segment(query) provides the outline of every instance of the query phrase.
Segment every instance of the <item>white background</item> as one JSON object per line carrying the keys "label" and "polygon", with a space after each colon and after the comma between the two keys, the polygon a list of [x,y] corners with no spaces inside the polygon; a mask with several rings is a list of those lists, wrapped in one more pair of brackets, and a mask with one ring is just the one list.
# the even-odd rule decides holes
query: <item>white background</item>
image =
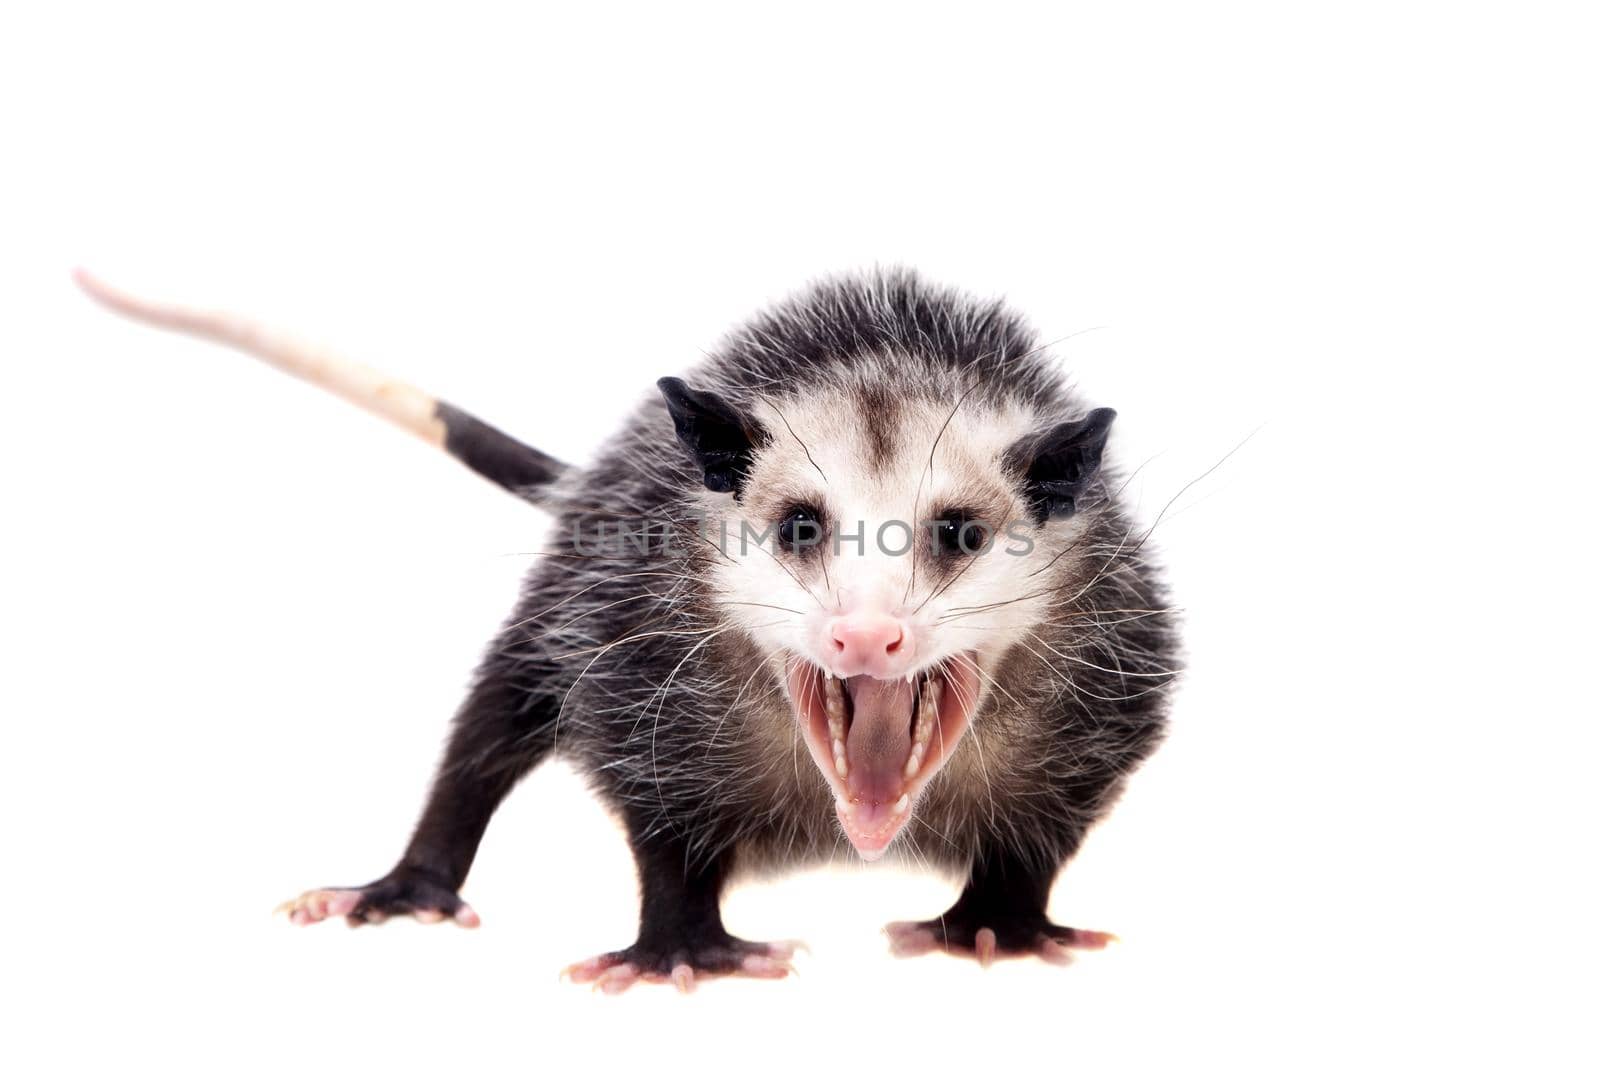
{"label": "white background", "polygon": [[[907,6],[415,8],[276,5],[18,5],[0,17],[0,355],[5,364],[0,906],[0,1057],[11,1063],[129,1060],[142,1048],[168,1062],[846,1061],[885,1057],[970,1063],[1461,1058],[1594,1062],[1593,397],[1596,325],[1595,35],[1579,4]],[[67,281],[78,262],[147,294],[243,309],[390,369],[566,458],[582,461],[659,375],[684,369],[732,323],[819,273],[886,262],[1013,302],[1036,320],[1091,399],[1120,409],[1114,447],[1138,480],[1144,519],[1250,434],[1250,442],[1176,502],[1157,533],[1187,618],[1192,665],[1171,738],[1055,888],[1055,919],[1119,932],[1124,943],[1066,968],[889,958],[878,927],[942,910],[955,887],[912,869],[828,870],[736,889],[725,908],[736,933],[809,940],[798,979],[600,997],[556,981],[562,965],[631,940],[635,897],[629,856],[614,826],[563,767],[542,768],[503,807],[466,888],[483,928],[293,929],[270,908],[304,887],[374,878],[398,855],[475,654],[505,612],[546,520],[399,433],[228,352],[130,325],[90,305]]]}

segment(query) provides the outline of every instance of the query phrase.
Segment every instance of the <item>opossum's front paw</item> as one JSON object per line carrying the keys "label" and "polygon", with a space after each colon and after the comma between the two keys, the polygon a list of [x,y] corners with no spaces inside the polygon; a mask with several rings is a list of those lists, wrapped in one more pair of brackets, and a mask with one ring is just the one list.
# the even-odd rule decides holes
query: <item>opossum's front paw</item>
{"label": "opossum's front paw", "polygon": [[722,976],[738,976],[767,979],[783,978],[794,971],[791,959],[800,942],[749,942],[723,934],[702,939],[693,944],[661,945],[638,943],[627,949],[600,955],[565,968],[563,976],[579,983],[593,982],[596,989],[608,993],[621,993],[640,981],[659,984],[670,982],[682,992],[691,992],[700,980]]}
{"label": "opossum's front paw", "polygon": [[377,924],[394,915],[410,915],[424,923],[437,923],[449,918],[462,927],[475,928],[481,923],[478,914],[450,888],[432,879],[424,873],[401,868],[363,887],[311,890],[281,905],[278,910],[287,912],[296,925],[308,925],[329,918],[344,917],[349,925]]}
{"label": "opossum's front paw", "polygon": [[1019,958],[1033,956],[1055,964],[1071,963],[1073,949],[1100,949],[1116,938],[1112,934],[1055,925],[1042,915],[996,915],[979,918],[946,914],[943,918],[914,922],[896,922],[884,927],[893,953],[899,957],[915,956],[938,950],[957,956],[976,959],[985,968],[998,958]]}

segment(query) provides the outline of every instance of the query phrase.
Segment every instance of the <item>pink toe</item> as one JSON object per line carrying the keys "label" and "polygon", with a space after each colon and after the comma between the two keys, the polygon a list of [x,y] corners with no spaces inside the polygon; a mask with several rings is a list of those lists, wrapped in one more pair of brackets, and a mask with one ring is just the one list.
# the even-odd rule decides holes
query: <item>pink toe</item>
{"label": "pink toe", "polygon": [[1112,934],[1098,931],[1074,929],[1071,943],[1077,947],[1092,949],[1099,949],[1118,939]]}
{"label": "pink toe", "polygon": [[809,946],[799,940],[788,940],[769,943],[767,955],[771,958],[786,961],[791,960],[797,951],[804,951],[809,957],[810,953]]}
{"label": "pink toe", "polygon": [[672,968],[670,975],[672,982],[681,993],[691,993],[695,987],[695,971],[688,963],[680,963]]}
{"label": "pink toe", "polygon": [[611,965],[603,956],[597,956],[570,966],[563,971],[563,976],[576,983],[584,983],[592,981],[609,969]]}
{"label": "pink toe", "polygon": [[937,947],[938,939],[931,931],[914,923],[895,923],[886,928],[890,942],[891,953],[896,957],[905,958],[927,954]]}
{"label": "pink toe", "polygon": [[1063,967],[1073,962],[1072,954],[1066,947],[1048,936],[1040,937],[1037,949],[1038,956],[1046,962]]}
{"label": "pink toe", "polygon": [[742,960],[741,973],[753,977],[774,978],[783,977],[790,973],[791,968],[787,963],[764,955],[750,954]]}
{"label": "pink toe", "polygon": [[474,928],[480,926],[481,920],[477,913],[470,906],[463,904],[455,912],[454,919],[461,927]]}
{"label": "pink toe", "polygon": [[997,942],[996,935],[992,929],[986,927],[978,930],[975,936],[975,953],[981,966],[988,968],[993,962],[995,957]]}
{"label": "pink toe", "polygon": [[610,968],[601,975],[597,983],[597,988],[608,994],[617,994],[625,991],[633,985],[637,979],[639,973],[636,967],[630,964],[622,964]]}
{"label": "pink toe", "polygon": [[326,913],[328,917],[336,917],[348,915],[358,906],[361,900],[361,893],[357,891],[343,891],[330,895],[326,902]]}

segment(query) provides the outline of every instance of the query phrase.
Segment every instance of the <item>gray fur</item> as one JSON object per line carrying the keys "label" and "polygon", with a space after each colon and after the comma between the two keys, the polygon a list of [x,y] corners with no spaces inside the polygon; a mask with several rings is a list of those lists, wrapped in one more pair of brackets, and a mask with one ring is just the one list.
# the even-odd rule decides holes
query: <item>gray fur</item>
{"label": "gray fur", "polygon": [[[645,835],[668,831],[707,852],[734,840],[749,863],[780,864],[849,856],[827,787],[804,750],[787,695],[755,643],[718,605],[714,594],[734,560],[700,540],[681,558],[659,553],[598,558],[575,551],[569,533],[603,515],[651,517],[673,525],[696,521],[714,504],[675,438],[663,401],[652,395],[587,470],[567,472],[543,499],[559,520],[546,554],[529,575],[520,607],[492,648],[483,671],[515,678],[529,709],[556,703],[558,716],[530,715],[530,736],[505,741],[508,764],[530,749],[549,746],[587,771],[603,796],[630,812]],[[1035,563],[1049,578],[1045,621],[1025,634],[997,666],[970,734],[931,786],[896,848],[942,866],[962,870],[986,842],[998,841],[1041,865],[1061,863],[1113,801],[1127,776],[1158,744],[1177,663],[1174,621],[1143,540],[1117,500],[1118,474],[1104,468],[1060,544],[1042,541]],[[687,379],[696,388],[713,390],[784,438],[768,407],[842,389],[858,402],[843,418],[869,421],[874,464],[895,448],[898,412],[915,401],[974,413],[1020,411],[1040,429],[1084,411],[1032,331],[999,303],[977,303],[901,271],[825,281],[733,332]],[[940,624],[980,628],[995,609],[972,603]],[[497,759],[493,749],[473,754],[475,762]]]}

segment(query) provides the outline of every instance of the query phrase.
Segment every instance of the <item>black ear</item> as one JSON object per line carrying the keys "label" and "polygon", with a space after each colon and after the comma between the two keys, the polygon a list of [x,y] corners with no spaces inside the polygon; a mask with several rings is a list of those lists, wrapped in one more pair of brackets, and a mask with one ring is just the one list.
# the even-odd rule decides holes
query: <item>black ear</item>
{"label": "black ear", "polygon": [[692,389],[677,377],[664,377],[657,382],[673,420],[679,441],[702,472],[705,486],[715,492],[732,492],[738,499],[755,446],[754,439],[739,412],[719,396],[709,392]]}
{"label": "black ear", "polygon": [[1101,463],[1104,446],[1116,413],[1110,408],[1097,408],[1080,421],[1064,424],[1023,438],[1008,450],[1007,457],[1013,467],[1022,473],[1034,521],[1043,522],[1050,518],[1072,516],[1082,495],[1089,486]]}

